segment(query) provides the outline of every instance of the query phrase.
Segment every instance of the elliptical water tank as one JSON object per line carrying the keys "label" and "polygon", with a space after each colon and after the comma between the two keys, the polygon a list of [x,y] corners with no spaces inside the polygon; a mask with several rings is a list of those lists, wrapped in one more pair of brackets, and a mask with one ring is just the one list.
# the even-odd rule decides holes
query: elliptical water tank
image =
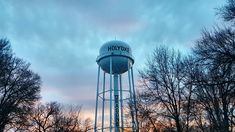
{"label": "elliptical water tank", "polygon": [[[105,72],[110,73],[110,60],[113,60],[112,61],[112,74],[121,74],[127,71],[131,67],[134,62],[134,60],[132,56],[132,52],[130,46],[126,43],[122,41],[115,40],[107,42],[100,48],[99,55],[96,60],[98,64]],[[111,56],[111,59],[110,58]]]}

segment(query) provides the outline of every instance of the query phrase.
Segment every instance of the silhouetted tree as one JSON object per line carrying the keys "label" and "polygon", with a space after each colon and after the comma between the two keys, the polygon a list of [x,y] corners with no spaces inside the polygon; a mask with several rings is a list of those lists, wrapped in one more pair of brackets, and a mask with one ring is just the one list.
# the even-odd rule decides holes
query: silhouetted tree
{"label": "silhouetted tree", "polygon": [[[195,76],[196,95],[198,103],[201,104],[203,110],[207,112],[206,116],[209,121],[210,125],[211,131],[221,131],[226,132],[233,131],[234,124],[235,120],[234,116],[235,110],[234,111],[235,103],[235,42],[235,33],[233,25],[227,25],[229,26],[223,29],[219,28],[215,28],[214,31],[210,32],[206,30],[203,31],[202,36],[196,43],[196,45],[193,50],[196,56],[197,64],[199,67]],[[235,24],[235,0],[228,0],[226,5],[224,7],[220,8],[219,13],[225,21],[231,22]]]}
{"label": "silhouetted tree", "polygon": [[[63,109],[65,110],[61,109],[61,115],[57,115],[54,122],[55,122],[55,132],[82,132],[83,128],[82,127],[80,114],[81,110],[81,106],[71,106],[70,105],[69,110]],[[88,121],[88,119],[85,125],[84,123],[84,127],[86,126],[87,131],[89,126]]]}
{"label": "silhouetted tree", "polygon": [[47,132],[52,132],[50,131],[57,132],[81,132],[82,128],[81,129],[80,113],[81,107],[74,107],[72,106],[68,109],[70,110],[63,109],[61,105],[59,103],[55,102],[51,102],[44,105],[42,104],[38,104],[37,107],[35,107],[28,120],[29,120],[29,124],[28,131]]}
{"label": "silhouetted tree", "polygon": [[183,121],[185,125],[184,130],[184,131],[188,132],[191,131],[191,127],[190,124],[192,124],[192,121],[198,120],[194,118],[197,117],[197,112],[196,107],[197,109],[197,104],[195,98],[195,87],[193,84],[195,73],[195,68],[197,67],[195,64],[195,59],[191,56],[189,56],[185,58],[184,59],[182,62],[184,64],[182,64],[184,68],[183,69],[183,76],[182,81],[183,79],[183,84],[184,88],[182,93],[183,101],[182,106],[183,104],[182,108],[183,106],[182,115],[182,123]]}
{"label": "silhouetted tree", "polygon": [[29,68],[30,65],[21,59],[14,56],[12,52],[10,44],[8,40],[4,39],[0,39],[0,131],[4,131],[6,125],[11,125],[15,123],[17,123],[24,122],[26,116],[32,108],[34,104],[34,102],[38,100],[40,96],[39,97],[40,87],[40,77],[32,71]]}
{"label": "silhouetted tree", "polygon": [[235,25],[234,21],[235,23],[234,19],[235,21],[235,0],[227,0],[227,5],[226,5],[219,10],[219,14],[222,16],[225,21],[229,21],[234,23]]}
{"label": "silhouetted tree", "polygon": [[[229,25],[225,29],[216,28],[211,32],[204,30],[201,38],[197,41],[195,46],[193,49],[193,56],[185,59],[181,59],[180,55],[175,52],[171,52],[165,48],[156,48],[152,57],[147,64],[147,68],[140,72],[142,81],[142,83],[147,90],[141,91],[140,101],[138,106],[141,121],[145,121],[151,118],[160,119],[156,121],[160,122],[165,119],[169,119],[168,125],[173,120],[175,123],[177,131],[193,131],[191,130],[212,131],[225,132],[234,131],[235,121],[235,43],[235,31],[233,26]],[[228,0],[228,4],[221,8],[219,13],[225,21],[229,21],[235,24],[235,0]],[[156,123],[154,121],[153,125],[155,127]],[[164,118],[155,118],[160,116]]]}
{"label": "silhouetted tree", "polygon": [[145,70],[140,72],[143,84],[147,89],[142,93],[141,98],[143,98],[154,105],[158,112],[158,115],[161,115],[162,117],[170,119],[174,121],[178,132],[182,132],[185,125],[185,123],[183,120],[185,114],[190,114],[190,107],[185,113],[185,104],[188,108],[192,105],[187,105],[187,101],[192,99],[190,98],[189,93],[190,88],[185,86],[185,80],[184,80],[186,76],[185,71],[185,67],[183,61],[179,52],[175,52],[174,50],[170,51],[167,47],[160,47],[155,50],[152,57],[148,62]]}
{"label": "silhouetted tree", "polygon": [[234,70],[235,60],[235,33],[231,28],[227,28],[225,29],[215,29],[214,32],[210,32],[206,30],[204,30],[202,34],[202,38],[198,40],[194,49],[193,50],[195,54],[196,54],[199,61],[205,65],[209,66],[215,68],[213,69],[224,68],[228,70],[224,73],[226,74],[228,72],[233,72],[230,70]]}
{"label": "silhouetted tree", "polygon": [[29,127],[29,131],[33,131],[44,132],[53,131],[57,122],[56,120],[57,116],[61,115],[61,110],[60,112],[61,107],[58,103],[54,102],[52,102],[45,105],[39,104],[34,108],[29,118],[29,120],[31,127]]}
{"label": "silhouetted tree", "polygon": [[229,114],[229,110],[233,107],[235,91],[235,87],[234,83],[226,81],[230,79],[229,77],[221,77],[221,74],[225,74],[220,70],[212,70],[214,71],[208,70],[210,71],[200,71],[200,75],[199,73],[196,80],[195,79],[196,93],[196,97],[198,102],[207,113],[207,118],[205,119],[208,119],[210,123],[211,131],[216,131],[221,132],[221,131],[225,132],[229,132],[229,123],[231,119],[231,115]]}
{"label": "silhouetted tree", "polygon": [[82,131],[84,132],[88,132],[93,129],[92,126],[93,128],[92,121],[90,118],[86,118],[83,125],[83,130]]}
{"label": "silhouetted tree", "polygon": [[[216,29],[212,32],[204,31],[201,39],[197,41],[197,43],[193,50],[196,56],[197,64],[200,65],[200,71],[198,71],[198,75],[196,78],[195,85],[197,88],[197,98],[198,100],[207,112],[207,116],[210,122],[211,127],[211,131],[221,131],[228,132],[230,127],[231,129],[234,124],[234,120],[233,115],[234,111],[235,89],[235,33],[231,28],[224,29]],[[232,129],[229,130],[232,131]]]}
{"label": "silhouetted tree", "polygon": [[136,101],[137,105],[138,113],[139,117],[138,115],[139,121],[139,126],[141,131],[150,131],[151,127],[152,128],[155,130],[153,131],[157,131],[156,123],[157,117],[155,108],[157,107],[152,104],[152,101],[148,102],[149,101],[144,99],[146,98],[142,98],[141,95],[138,95],[136,99],[138,100]]}

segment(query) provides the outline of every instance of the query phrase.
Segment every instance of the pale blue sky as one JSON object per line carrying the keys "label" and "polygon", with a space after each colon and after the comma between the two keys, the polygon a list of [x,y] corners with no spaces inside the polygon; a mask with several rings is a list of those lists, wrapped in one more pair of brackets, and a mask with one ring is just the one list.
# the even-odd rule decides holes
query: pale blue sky
{"label": "pale blue sky", "polygon": [[31,68],[41,76],[43,82],[41,95],[44,102],[52,101],[56,101],[69,104],[82,104],[84,110],[94,110],[97,69],[97,65],[95,61],[100,47],[105,42],[116,38],[127,42],[132,48],[136,60],[134,66],[136,79],[138,79],[138,74],[137,70],[142,68],[146,61],[146,57],[150,54],[157,45],[167,45],[171,48],[175,48],[188,53],[196,39],[199,39],[202,28],[212,28],[214,24],[220,25],[215,9],[225,4],[225,0],[0,0],[0,37],[7,37],[11,42],[14,51],[16,55],[31,63]]}

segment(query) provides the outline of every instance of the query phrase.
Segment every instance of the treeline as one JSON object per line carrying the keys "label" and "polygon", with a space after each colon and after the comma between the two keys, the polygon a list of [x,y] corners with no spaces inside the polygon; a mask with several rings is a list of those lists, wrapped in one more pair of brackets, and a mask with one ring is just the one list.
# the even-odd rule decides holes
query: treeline
{"label": "treeline", "polygon": [[88,118],[83,120],[81,117],[81,106],[64,106],[56,102],[52,102],[44,104],[40,103],[40,91],[41,81],[40,76],[29,69],[30,64],[19,58],[14,55],[12,51],[11,46],[9,41],[5,39],[0,39],[0,103],[0,132],[7,131],[32,132],[86,132],[92,129],[92,121]]}
{"label": "treeline", "polygon": [[235,0],[229,0],[226,6],[220,9],[217,15],[221,16],[226,23],[225,27],[221,28],[217,26],[212,31],[204,30],[200,39],[197,40],[190,55],[184,56],[178,51],[162,46],[156,48],[147,63],[145,69],[140,71],[141,81],[140,85],[145,89],[139,91],[138,106],[140,124],[140,128],[143,132],[151,131],[166,131],[189,132],[193,131],[212,132],[231,132],[235,131],[235,32],[234,28],[235,20]]}

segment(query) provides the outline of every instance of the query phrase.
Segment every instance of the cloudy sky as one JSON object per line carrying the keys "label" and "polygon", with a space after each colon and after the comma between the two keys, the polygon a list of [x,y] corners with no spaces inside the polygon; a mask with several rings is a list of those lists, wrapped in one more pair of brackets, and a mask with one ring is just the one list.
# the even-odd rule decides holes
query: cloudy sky
{"label": "cloudy sky", "polygon": [[115,39],[122,40],[128,43],[132,48],[136,60],[134,67],[136,79],[138,79],[138,69],[141,69],[146,61],[146,57],[153,51],[153,48],[159,45],[167,45],[171,48],[178,49],[185,53],[189,52],[195,41],[200,37],[200,33],[203,28],[210,28],[221,23],[216,15],[216,8],[220,7],[225,4],[225,0],[0,0],[0,38],[6,37],[11,41],[12,47],[16,55],[31,63],[31,68],[41,76],[43,83],[41,93],[43,102],[56,101],[67,104],[82,104],[84,112],[94,112],[96,82],[97,72],[97,65],[95,61],[98,54],[99,49],[104,42]]}

